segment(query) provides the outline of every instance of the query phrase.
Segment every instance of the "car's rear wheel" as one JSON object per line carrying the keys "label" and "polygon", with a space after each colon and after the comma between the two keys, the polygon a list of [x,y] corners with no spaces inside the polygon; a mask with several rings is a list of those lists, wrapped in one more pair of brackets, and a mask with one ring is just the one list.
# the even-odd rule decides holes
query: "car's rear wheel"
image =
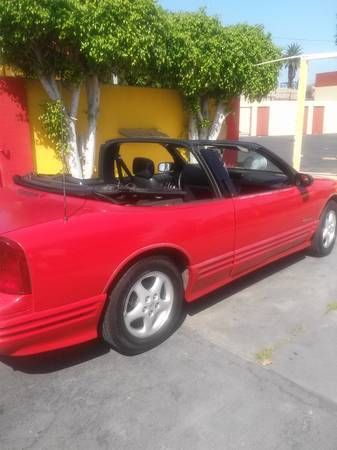
{"label": "car's rear wheel", "polygon": [[102,323],[102,337],[107,342],[122,353],[131,355],[144,352],[158,345],[170,336],[175,330],[181,321],[183,308],[183,287],[181,275],[172,262],[166,257],[152,256],[136,262],[125,272],[111,292]]}
{"label": "car's rear wheel", "polygon": [[313,253],[317,256],[325,256],[331,253],[334,246],[336,240],[337,220],[337,203],[333,201],[329,201],[326,206],[321,216],[319,226],[314,236],[312,243],[312,247]]}

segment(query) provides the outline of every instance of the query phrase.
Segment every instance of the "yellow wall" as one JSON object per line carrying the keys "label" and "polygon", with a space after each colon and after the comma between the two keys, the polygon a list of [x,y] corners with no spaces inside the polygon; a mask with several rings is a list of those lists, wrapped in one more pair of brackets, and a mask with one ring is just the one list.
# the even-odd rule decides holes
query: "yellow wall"
{"label": "yellow wall", "polygon": [[[101,104],[97,132],[97,151],[102,143],[109,139],[120,136],[118,132],[119,128],[156,128],[171,137],[185,138],[186,128],[186,118],[181,97],[177,92],[171,90],[103,85],[101,92]],[[61,171],[61,164],[55,156],[52,145],[45,136],[39,120],[43,103],[48,99],[39,81],[27,80],[26,84],[28,107],[32,136],[33,149],[36,168],[39,173],[56,173]],[[85,132],[86,122],[86,105],[85,96],[82,92],[79,110],[78,124],[81,132]],[[166,152],[161,155],[159,149],[155,163],[168,156]]]}
{"label": "yellow wall", "polygon": [[0,76],[3,77],[9,77],[22,76],[18,70],[8,66],[2,65],[0,65]]}

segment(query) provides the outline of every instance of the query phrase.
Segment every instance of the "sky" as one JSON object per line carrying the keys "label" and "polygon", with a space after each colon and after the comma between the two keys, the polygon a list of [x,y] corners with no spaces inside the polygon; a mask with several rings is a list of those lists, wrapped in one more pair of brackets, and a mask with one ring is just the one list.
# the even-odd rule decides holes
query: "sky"
{"label": "sky", "polygon": [[[337,52],[337,46],[335,41],[337,18],[337,0],[331,0],[284,0],[280,1],[270,0],[234,0],[230,1],[226,0],[158,0],[164,8],[174,11],[184,10],[189,11],[196,10],[201,7],[206,7],[208,13],[219,16],[225,25],[238,23],[259,24],[264,25],[266,31],[270,32],[276,45],[285,48],[292,42],[300,44],[304,53],[329,52]],[[316,72],[337,71],[337,59],[311,62],[309,70],[309,83],[314,82]],[[286,74],[284,70],[280,77],[280,81],[286,81]]]}

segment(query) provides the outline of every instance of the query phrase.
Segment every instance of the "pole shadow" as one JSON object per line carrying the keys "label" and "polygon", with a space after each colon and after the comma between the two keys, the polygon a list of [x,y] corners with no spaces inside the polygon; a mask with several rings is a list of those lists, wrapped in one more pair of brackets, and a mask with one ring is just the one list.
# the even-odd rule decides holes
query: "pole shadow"
{"label": "pole shadow", "polygon": [[265,279],[284,269],[297,263],[306,258],[309,252],[305,251],[300,252],[283,258],[242,277],[232,282],[225,286],[218,289],[210,294],[206,295],[187,305],[187,314],[192,316],[201,312],[215,305],[220,302],[224,301],[232,296],[264,279]]}

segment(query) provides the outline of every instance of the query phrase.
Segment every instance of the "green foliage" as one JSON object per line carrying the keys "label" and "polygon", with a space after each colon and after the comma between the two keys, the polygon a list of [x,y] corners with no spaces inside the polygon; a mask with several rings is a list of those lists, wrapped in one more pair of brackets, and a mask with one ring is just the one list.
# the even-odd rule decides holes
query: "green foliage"
{"label": "green foliage", "polygon": [[[120,81],[137,85],[157,85],[158,74],[166,62],[167,57],[165,40],[168,30],[164,13],[153,0],[0,0],[0,60],[4,63],[16,68],[29,77],[44,79],[44,87],[49,86],[48,93],[54,100],[57,96],[51,87],[53,81],[58,80],[64,85],[75,87],[94,75],[101,81],[110,81],[114,73]],[[64,143],[61,127],[61,102],[47,105],[41,117],[49,136],[59,153]]]}
{"label": "green foliage", "polygon": [[271,364],[272,362],[273,353],[274,349],[273,347],[266,347],[255,354],[256,361],[265,366]]}
{"label": "green foliage", "polygon": [[73,78],[77,76],[79,70],[76,59],[72,54],[71,36],[61,36],[60,29],[63,20],[69,12],[69,2],[65,0],[0,0],[0,45],[1,57],[6,64],[19,68],[22,72],[28,76],[36,77],[42,74],[46,75],[55,74],[63,78]]}
{"label": "green foliage", "polygon": [[337,302],[335,301],[330,303],[327,306],[326,312],[328,313],[330,312],[337,311]]}
{"label": "green foliage", "polygon": [[60,160],[64,160],[64,156],[68,153],[69,149],[68,143],[69,141],[69,129],[67,121],[68,121],[66,113],[63,106],[62,102],[58,100],[59,101],[50,101],[46,102],[43,106],[43,112],[39,118],[45,131],[48,138],[54,146],[55,151],[57,156]]}
{"label": "green foliage", "polygon": [[[181,91],[189,109],[199,113],[202,99],[212,98],[226,102],[236,96],[243,94],[251,100],[259,99],[275,87],[280,66],[276,64],[257,66],[259,62],[279,58],[280,52],[262,26],[239,25],[224,27],[217,17],[208,16],[205,10],[189,13],[169,13],[160,8],[154,0],[0,0],[0,59],[6,64],[16,67],[25,74],[32,77],[50,76],[64,83],[78,84],[94,74],[102,81],[111,81],[112,74],[117,75],[119,82],[136,85],[175,88]],[[206,128],[210,124],[201,121],[201,125]]]}
{"label": "green foliage", "polygon": [[205,97],[219,99],[226,101],[236,96],[243,94],[251,100],[259,99],[275,87],[280,67],[279,63],[256,67],[258,63],[280,57],[280,50],[272,43],[270,35],[264,32],[263,26],[251,26],[243,24],[225,27],[221,23],[217,17],[209,17],[204,10],[192,13],[168,13],[168,20],[171,32],[169,37],[168,48],[169,61],[168,69],[162,79],[165,86],[177,88],[182,91],[192,111],[200,110],[200,99]]}
{"label": "green foliage", "polygon": [[75,82],[96,73],[101,80],[110,80],[113,72],[123,82],[131,84],[173,87],[181,90],[192,108],[197,110],[199,98],[204,95],[227,99],[243,93],[252,99],[261,97],[274,87],[279,66],[271,65],[256,67],[257,63],[280,56],[280,51],[272,42],[261,26],[240,25],[224,27],[217,17],[208,16],[204,9],[191,13],[166,13],[152,0],[0,0],[0,56],[5,63],[17,67],[29,76],[35,76],[53,74],[64,81]]}
{"label": "green foliage", "polygon": [[111,78],[111,73],[116,74],[122,82],[137,85],[146,85],[153,81],[156,85],[156,79],[159,68],[165,65],[166,55],[165,37],[168,31],[163,11],[159,8],[153,0],[88,0],[79,4],[77,18],[81,26],[81,51],[88,65],[88,70],[94,73],[100,73],[102,78]]}
{"label": "green foliage", "polygon": [[104,80],[110,80],[113,72],[123,80],[130,80],[135,84],[147,84],[149,77],[154,80],[158,64],[164,64],[166,56],[164,37],[167,33],[163,12],[153,0],[0,0],[0,39],[1,57],[5,63],[17,67],[29,76],[36,76],[53,74],[64,81],[76,82],[93,74]]}
{"label": "green foliage", "polygon": [[276,87],[279,71],[281,67],[281,63],[275,63],[258,66],[256,65],[259,63],[277,59],[281,56],[281,50],[273,44],[270,34],[265,32],[263,26],[258,25],[254,26],[240,24],[232,26],[226,28],[224,33],[226,45],[226,52],[224,56],[224,66],[228,68],[229,64],[229,73],[234,81],[231,85],[233,96],[244,94],[250,101],[259,100]]}

